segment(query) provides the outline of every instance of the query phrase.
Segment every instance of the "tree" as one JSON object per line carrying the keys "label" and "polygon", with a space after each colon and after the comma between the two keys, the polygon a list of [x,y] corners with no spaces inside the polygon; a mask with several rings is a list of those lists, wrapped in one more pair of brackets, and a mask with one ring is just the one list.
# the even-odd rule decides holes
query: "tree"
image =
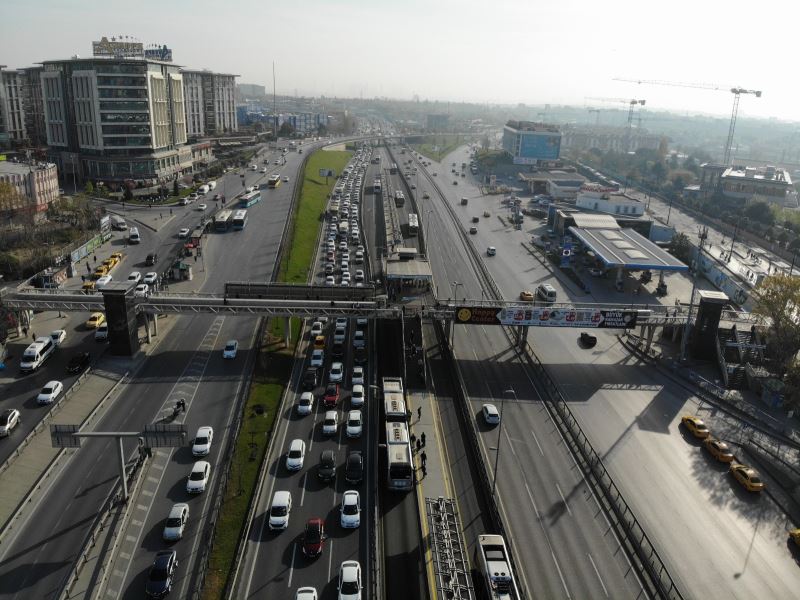
{"label": "tree", "polygon": [[662,161],[658,161],[653,164],[651,171],[652,176],[656,183],[656,187],[659,187],[661,183],[667,175],[667,171],[666,167]]}
{"label": "tree", "polygon": [[85,193],[88,195],[92,195],[94,192],[94,186],[91,181],[92,180],[90,180],[86,182],[85,189]]}
{"label": "tree", "polygon": [[172,194],[174,196],[178,196],[179,194],[179,185],[177,179],[175,179],[173,183],[173,187]]}
{"label": "tree", "polygon": [[134,198],[133,193],[129,186],[128,188],[127,185],[125,188],[123,197],[125,201],[130,201]]}
{"label": "tree", "polygon": [[769,324],[769,331],[767,343],[768,352],[775,358],[778,375],[782,378],[793,362],[800,348],[800,319],[797,314],[800,309],[800,278],[780,274],[776,274],[765,278],[754,291],[755,304],[752,311],[766,320]]}
{"label": "tree", "polygon": [[291,136],[295,130],[293,126],[288,122],[284,122],[279,129],[278,134],[279,136],[286,137]]}
{"label": "tree", "polygon": [[754,201],[744,209],[744,214],[751,219],[767,225],[772,225],[775,221],[775,216],[771,209],[770,205],[768,203],[761,201]]}
{"label": "tree", "polygon": [[679,232],[672,236],[669,249],[670,253],[682,262],[687,263],[690,261],[691,255],[691,244],[689,238],[683,233]]}

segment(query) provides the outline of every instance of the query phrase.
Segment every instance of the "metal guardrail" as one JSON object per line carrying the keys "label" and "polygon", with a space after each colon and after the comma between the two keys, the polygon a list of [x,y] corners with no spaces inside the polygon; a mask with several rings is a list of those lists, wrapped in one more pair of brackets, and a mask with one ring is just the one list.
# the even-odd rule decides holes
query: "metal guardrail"
{"label": "metal guardrail", "polygon": [[441,497],[437,499],[425,498],[426,512],[431,538],[430,543],[432,550],[438,597],[456,600],[474,600],[475,593],[473,588],[468,556],[463,541],[458,518],[457,504],[454,500]]}

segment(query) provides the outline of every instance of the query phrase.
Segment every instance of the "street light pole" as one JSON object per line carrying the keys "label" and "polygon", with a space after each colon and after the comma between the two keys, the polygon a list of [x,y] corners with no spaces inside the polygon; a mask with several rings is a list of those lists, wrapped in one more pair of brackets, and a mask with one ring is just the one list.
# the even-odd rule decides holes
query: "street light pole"
{"label": "street light pole", "polygon": [[504,419],[503,421],[504,404],[506,395],[512,395],[516,401],[516,394],[514,388],[509,388],[503,391],[501,398],[501,404],[499,413],[500,415],[500,421],[498,427],[498,435],[496,449],[494,471],[493,471],[492,494],[493,499],[496,491],[496,484],[501,444],[501,436]]}
{"label": "street light pole", "polygon": [[689,310],[681,341],[681,350],[680,355],[681,361],[685,361],[687,357],[686,354],[693,310],[693,303],[697,284],[698,274],[698,270],[702,268],[702,255],[704,243],[708,236],[708,230],[705,228],[700,231],[700,244],[698,250],[697,266],[695,271],[689,305]]}
{"label": "street light pole", "polygon": [[455,281],[451,283],[451,285],[453,296],[454,301],[457,301],[457,293],[456,293],[459,286],[463,287],[463,283]]}

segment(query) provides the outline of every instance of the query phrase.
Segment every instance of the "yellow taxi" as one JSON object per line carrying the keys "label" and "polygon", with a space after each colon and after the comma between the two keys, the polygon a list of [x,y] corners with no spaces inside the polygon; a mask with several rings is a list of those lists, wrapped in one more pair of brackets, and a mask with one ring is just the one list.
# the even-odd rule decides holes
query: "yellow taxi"
{"label": "yellow taxi", "polygon": [[703,445],[710,454],[717,460],[724,463],[729,463],[733,461],[734,457],[728,445],[720,440],[712,437],[709,437],[704,440]]}
{"label": "yellow taxi", "polygon": [[534,293],[529,290],[523,290],[520,294],[520,300],[524,301],[528,301],[532,302],[534,299]]}
{"label": "yellow taxi", "polygon": [[111,257],[105,260],[102,263],[109,271],[116,266],[118,262],[117,259]]}
{"label": "yellow taxi", "polygon": [[97,277],[101,277],[107,275],[109,271],[109,269],[105,264],[101,264],[95,269],[94,273]]}
{"label": "yellow taxi", "polygon": [[316,349],[324,349],[325,347],[326,342],[325,337],[324,335],[318,335],[314,337],[314,341],[313,346]]}
{"label": "yellow taxi", "polygon": [[789,537],[796,545],[800,546],[800,528],[796,528],[789,531]]}
{"label": "yellow taxi", "polygon": [[114,259],[118,262],[117,263],[121,262],[124,256],[125,255],[121,252],[115,252],[110,255],[110,258]]}
{"label": "yellow taxi", "polygon": [[84,293],[90,293],[94,292],[96,285],[95,286],[95,281],[87,281],[83,283],[82,289]]}
{"label": "yellow taxi", "polygon": [[701,439],[707,439],[710,435],[710,431],[701,418],[691,415],[684,415],[681,420],[681,423],[692,433],[694,437]]}
{"label": "yellow taxi", "polygon": [[765,484],[756,470],[748,466],[735,462],[730,465],[729,471],[738,482],[749,492],[760,492],[765,488]]}
{"label": "yellow taxi", "polygon": [[86,327],[92,329],[96,329],[106,321],[105,314],[98,312],[96,313],[92,313],[89,319],[85,323]]}

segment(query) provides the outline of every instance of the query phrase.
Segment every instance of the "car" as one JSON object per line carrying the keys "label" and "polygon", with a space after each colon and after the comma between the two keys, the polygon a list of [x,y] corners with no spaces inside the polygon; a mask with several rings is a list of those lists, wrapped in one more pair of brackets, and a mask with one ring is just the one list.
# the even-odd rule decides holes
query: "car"
{"label": "car", "polygon": [[312,340],[316,336],[322,335],[324,328],[322,322],[316,320],[311,327],[310,333]]}
{"label": "car", "polygon": [[321,349],[314,349],[311,356],[310,363],[311,367],[322,367],[324,364],[324,351]]}
{"label": "car", "polygon": [[456,180],[454,180],[453,183],[453,185],[457,186],[458,185],[458,181]]}
{"label": "car", "polygon": [[477,234],[477,227],[473,226],[469,228],[469,233],[475,235],[473,234]]}
{"label": "car", "polygon": [[729,467],[729,471],[738,482],[749,492],[760,492],[766,487],[764,482],[757,471],[751,467],[737,462],[732,462]]}
{"label": "car", "polygon": [[4,437],[9,436],[14,428],[15,427],[20,424],[21,420],[19,410],[15,409],[5,409],[0,415],[0,437]]}
{"label": "car", "polygon": [[354,490],[348,490],[343,493],[340,509],[340,523],[342,528],[357,528],[360,524],[360,496],[358,491]]}
{"label": "car", "polygon": [[142,283],[137,285],[134,291],[134,297],[139,297],[143,298],[147,297],[149,291],[149,287],[146,283]]}
{"label": "car", "polygon": [[335,286],[336,284],[334,276],[330,275],[327,275],[325,279],[325,285],[328,286]]}
{"label": "car", "polygon": [[326,388],[323,398],[323,402],[325,406],[331,408],[336,406],[339,400],[339,385],[335,383],[329,383]]}
{"label": "car", "polygon": [[318,384],[318,376],[317,369],[312,367],[308,367],[304,373],[302,381],[302,385],[304,390],[313,390]]}
{"label": "car", "polygon": [[193,441],[192,450],[192,456],[205,456],[209,454],[213,437],[213,428],[210,426],[203,426],[198,429]]}
{"label": "car", "polygon": [[91,358],[90,352],[80,352],[72,356],[67,364],[66,368],[67,372],[72,374],[77,373],[89,366]]}
{"label": "car", "polygon": [[283,176],[282,179],[283,182],[289,182],[289,177],[287,176]]}
{"label": "car", "polygon": [[225,345],[223,352],[223,359],[235,359],[237,355],[238,351],[238,340],[228,340]]}
{"label": "car", "polygon": [[61,381],[53,380],[46,383],[41,390],[36,399],[38,404],[43,405],[49,404],[55,401],[62,392],[64,387]]}
{"label": "car", "polygon": [[361,437],[363,429],[363,421],[362,412],[359,410],[351,410],[348,414],[346,425],[346,436],[349,438],[357,438]]}
{"label": "car", "polygon": [[186,488],[187,493],[192,494],[198,494],[205,491],[210,475],[210,462],[202,461],[195,462],[187,479]]}
{"label": "car", "polygon": [[334,342],[344,342],[346,337],[346,330],[344,327],[336,326],[333,338]]}
{"label": "car", "polygon": [[354,348],[365,347],[366,345],[366,340],[365,331],[360,329],[354,332],[352,344]]}
{"label": "car", "polygon": [[351,395],[351,407],[360,407],[364,405],[365,399],[365,388],[363,384],[354,384],[352,388]]}
{"label": "car", "polygon": [[699,439],[704,439],[710,437],[710,431],[702,419],[693,415],[685,415],[681,417],[681,422],[687,430],[691,432],[693,436]]}
{"label": "car", "polygon": [[496,254],[496,247],[492,246],[489,246],[487,249],[486,254],[487,252],[487,256],[495,256]]}
{"label": "car", "polygon": [[94,336],[95,341],[107,341],[109,336],[109,328],[107,323],[104,323],[95,329]]}
{"label": "car", "polygon": [[314,349],[324,350],[326,344],[326,339],[324,335],[318,335],[314,337],[313,345]]}
{"label": "car", "polygon": [[363,457],[361,451],[353,451],[348,456],[345,465],[345,482],[352,484],[357,484],[361,482],[363,478]]}
{"label": "car", "polygon": [[359,269],[355,271],[355,280],[358,282],[363,282],[365,279],[365,275],[363,270]]}
{"label": "car", "polygon": [[303,468],[306,449],[305,442],[301,439],[294,439],[290,444],[287,452],[285,456],[285,466],[288,471],[297,471]]}
{"label": "car", "polygon": [[322,425],[322,431],[323,435],[335,435],[337,431],[338,425],[338,413],[334,410],[326,411]]}
{"label": "car", "polygon": [[481,410],[484,422],[488,425],[496,425],[500,423],[500,415],[495,405],[487,403],[484,403]]}
{"label": "car", "polygon": [[422,197],[424,198],[422,199],[429,199],[430,197],[429,193],[427,191],[423,191]]}
{"label": "car", "polygon": [[525,301],[532,302],[534,299],[534,293],[529,290],[524,290],[520,292],[520,297],[519,295],[520,300]]}
{"label": "car", "polygon": [[337,328],[342,328],[346,329],[349,325],[349,321],[347,317],[337,317],[334,324],[336,329]]}
{"label": "car", "polygon": [[146,595],[152,598],[162,598],[168,595],[171,591],[173,586],[175,571],[178,565],[177,554],[176,550],[167,550],[158,552],[148,573],[145,585],[145,591]]}
{"label": "car", "polygon": [[175,541],[180,540],[183,536],[184,531],[189,515],[189,505],[185,503],[175,503],[172,507],[165,522],[164,529],[162,533],[162,538],[166,541]]}
{"label": "car", "polygon": [[145,265],[148,266],[154,266],[158,261],[158,257],[157,253],[153,252],[148,254],[145,260]]}
{"label": "car", "polygon": [[122,261],[125,255],[121,252],[115,252],[110,255],[110,258],[115,259],[118,263]]}
{"label": "car", "polygon": [[268,525],[270,530],[282,530],[288,527],[292,504],[292,497],[290,492],[286,491],[274,491],[273,498],[270,507]]}
{"label": "car", "polygon": [[108,266],[104,264],[102,264],[95,269],[93,276],[94,279],[99,279],[99,278],[108,274],[109,270]]}
{"label": "car", "polygon": [[324,271],[325,275],[333,275],[335,272],[335,264],[330,262],[327,262],[324,267]]}
{"label": "car", "polygon": [[50,333],[50,336],[56,346],[59,346],[66,339],[67,333],[65,330],[61,329],[59,330],[55,330]]}
{"label": "car", "polygon": [[182,239],[184,239],[188,237],[190,232],[189,228],[181,228],[178,233],[178,237]]}
{"label": "car", "polygon": [[412,184],[411,187],[412,190],[415,190],[416,189],[416,185],[414,184]]}
{"label": "car", "polygon": [[794,529],[793,529],[788,532],[789,536],[789,537],[794,543],[796,545],[800,548],[800,528],[796,528]]}
{"label": "car", "polygon": [[340,341],[337,341],[332,344],[331,353],[333,357],[339,358],[343,357],[344,353],[344,343]]}
{"label": "car", "polygon": [[472,223],[479,223],[480,219],[478,216],[473,216],[472,219]]}
{"label": "car", "polygon": [[338,361],[332,363],[330,368],[329,375],[329,382],[342,382],[343,380],[344,370],[343,363]]}
{"label": "car", "polygon": [[136,271],[132,271],[129,275],[127,279],[128,282],[134,282],[138,284],[141,280],[142,276],[140,272]]}
{"label": "car", "polygon": [[319,478],[324,481],[330,481],[335,478],[336,468],[336,456],[333,450],[328,449],[321,452],[317,473]]}
{"label": "car", "polygon": [[92,313],[89,318],[85,323],[85,326],[90,329],[95,329],[106,321],[105,314],[98,312],[96,313]]}
{"label": "car", "polygon": [[591,268],[588,270],[590,275],[594,277],[601,277],[605,275],[605,271],[603,269],[599,268]]}
{"label": "car", "polygon": [[159,275],[155,272],[147,272],[143,278],[143,282],[149,286],[153,286],[157,283]]}
{"label": "car", "polygon": [[[110,283],[114,278],[110,275],[106,275],[96,280],[95,285],[95,289],[101,289]],[[89,283],[91,282],[86,282]]]}
{"label": "car", "polygon": [[351,382],[353,385],[358,384],[364,385],[364,368],[360,366],[354,366],[352,370],[351,377]]}
{"label": "car", "polygon": [[[325,524],[323,519],[316,517],[308,520],[306,524],[302,538],[302,549],[303,553],[306,557],[313,558],[320,556],[323,552],[324,548],[324,544],[327,538],[325,531]],[[296,598],[300,598],[299,594],[302,589],[314,589],[312,588],[301,588],[298,592]],[[315,597],[316,599],[316,591],[314,591]]]}
{"label": "car", "polygon": [[197,210],[204,211],[207,209],[207,204],[203,203],[202,203],[197,206]]}
{"label": "car", "polygon": [[729,447],[726,443],[718,439],[711,437],[709,437],[703,440],[703,445],[710,454],[717,460],[724,463],[728,463],[733,462],[734,456]]}
{"label": "car", "polygon": [[353,359],[354,363],[359,364],[364,364],[368,361],[368,356],[367,351],[365,347],[361,348],[356,348],[353,355]]}
{"label": "car", "polygon": [[313,409],[314,399],[313,393],[306,391],[307,392],[302,392],[300,396],[296,405],[296,411],[298,415],[307,415],[311,413]]}

